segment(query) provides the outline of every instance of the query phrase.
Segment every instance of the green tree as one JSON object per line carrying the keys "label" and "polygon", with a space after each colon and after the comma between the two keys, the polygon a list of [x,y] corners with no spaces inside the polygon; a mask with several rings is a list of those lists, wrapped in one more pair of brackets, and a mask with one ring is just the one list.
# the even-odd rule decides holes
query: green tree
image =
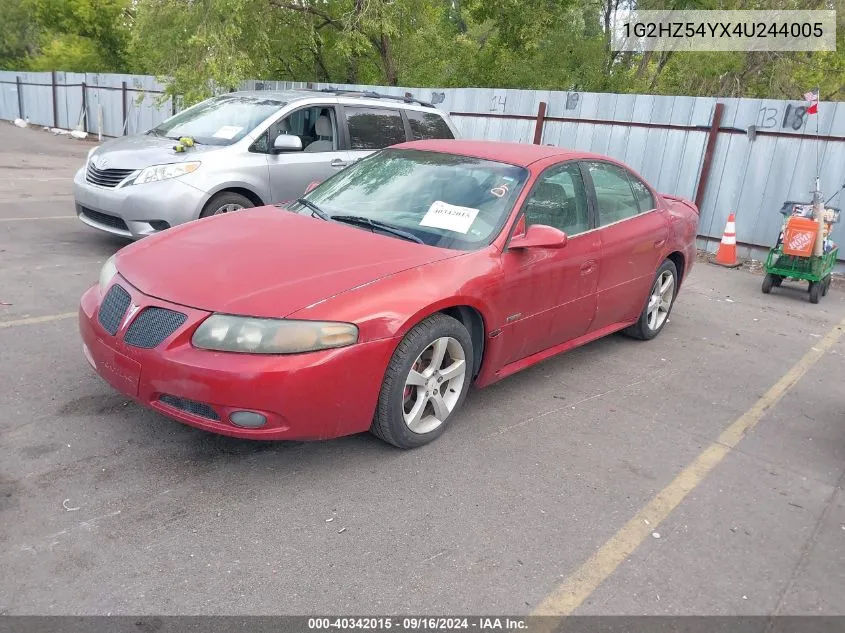
{"label": "green tree", "polygon": [[3,0],[3,7],[0,11],[0,51],[0,69],[18,70],[25,67],[27,57],[36,54],[40,30],[38,25],[33,21],[31,8],[27,5],[27,0]]}
{"label": "green tree", "polygon": [[133,0],[22,0],[22,4],[39,30],[38,53],[31,55],[29,66],[36,70],[58,70],[84,72],[124,72],[131,68],[127,54],[132,16],[130,9]]}

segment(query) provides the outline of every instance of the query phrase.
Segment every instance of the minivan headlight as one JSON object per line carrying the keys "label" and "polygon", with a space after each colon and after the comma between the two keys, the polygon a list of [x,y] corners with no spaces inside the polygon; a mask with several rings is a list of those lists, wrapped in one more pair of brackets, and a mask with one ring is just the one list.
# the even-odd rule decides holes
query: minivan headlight
{"label": "minivan headlight", "polygon": [[195,161],[193,162],[185,162],[156,165],[145,168],[138,175],[133,182],[135,184],[142,184],[164,180],[181,176],[194,172],[199,168],[201,162]]}
{"label": "minivan headlight", "polygon": [[358,339],[358,329],[355,325],[347,323],[245,317],[221,314],[213,314],[198,327],[192,338],[192,344],[197,348],[220,351],[259,354],[294,354],[348,346],[356,343]]}

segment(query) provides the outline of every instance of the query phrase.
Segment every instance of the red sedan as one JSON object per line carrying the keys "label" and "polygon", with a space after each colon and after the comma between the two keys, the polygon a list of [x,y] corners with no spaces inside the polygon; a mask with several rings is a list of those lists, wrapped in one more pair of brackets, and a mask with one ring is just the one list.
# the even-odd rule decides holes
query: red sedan
{"label": "red sedan", "polygon": [[625,165],[606,157],[544,146],[462,141],[424,141],[398,145],[375,154],[338,173],[286,208],[266,207],[191,222],[125,247],[105,264],[98,282],[81,298],[80,327],[86,357],[95,370],[116,389],[143,404],[190,425],[230,436],[266,439],[325,439],[369,430],[384,440],[405,449],[436,439],[459,410],[471,383],[482,387],[557,354],[620,330],[640,339],[653,339],[665,326],[677,292],[694,263],[698,210],[690,201],[656,192]]}

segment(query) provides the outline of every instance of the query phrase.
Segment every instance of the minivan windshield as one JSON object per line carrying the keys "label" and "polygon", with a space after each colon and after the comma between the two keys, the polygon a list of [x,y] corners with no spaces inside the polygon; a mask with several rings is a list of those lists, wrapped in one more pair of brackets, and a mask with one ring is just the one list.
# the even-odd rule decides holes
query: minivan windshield
{"label": "minivan windshield", "polygon": [[148,134],[175,139],[183,137],[191,137],[196,143],[212,145],[229,145],[240,140],[268,117],[284,106],[285,102],[266,98],[241,95],[224,95],[209,99],[170,118],[149,131]]}
{"label": "minivan windshield", "polygon": [[[419,241],[428,245],[461,250],[475,250],[491,243],[502,229],[518,196],[528,177],[528,171],[522,167],[465,156],[417,150],[385,149],[340,172],[304,196],[309,204],[295,203],[290,209],[298,213],[327,216],[330,220],[353,223],[387,235]],[[314,211],[314,204],[321,211],[320,215]]]}

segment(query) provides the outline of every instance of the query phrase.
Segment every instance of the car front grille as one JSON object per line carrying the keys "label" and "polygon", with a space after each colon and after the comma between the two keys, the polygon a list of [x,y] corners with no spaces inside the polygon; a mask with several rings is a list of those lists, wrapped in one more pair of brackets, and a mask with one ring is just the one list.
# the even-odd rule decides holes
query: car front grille
{"label": "car front grille", "polygon": [[128,176],[136,170],[129,169],[99,169],[89,162],[86,172],[86,179],[89,183],[104,187],[114,188]]}
{"label": "car front grille", "polygon": [[174,396],[167,394],[163,394],[159,396],[159,401],[167,405],[194,415],[219,422],[219,417],[215,410],[208,404]]}
{"label": "car front grille", "polygon": [[98,317],[99,322],[108,333],[114,336],[118,330],[122,319],[131,302],[131,298],[128,292],[118,284],[114,284],[107,293],[100,307]]}
{"label": "car front grille", "polygon": [[83,215],[93,221],[106,226],[126,231],[128,231],[128,227],[125,221],[121,218],[111,215],[92,210],[86,207],[82,207],[81,211]]}
{"label": "car front grille", "polygon": [[141,312],[130,325],[124,337],[125,343],[130,346],[148,349],[152,349],[160,344],[183,324],[187,318],[186,314],[159,307],[148,307]]}

